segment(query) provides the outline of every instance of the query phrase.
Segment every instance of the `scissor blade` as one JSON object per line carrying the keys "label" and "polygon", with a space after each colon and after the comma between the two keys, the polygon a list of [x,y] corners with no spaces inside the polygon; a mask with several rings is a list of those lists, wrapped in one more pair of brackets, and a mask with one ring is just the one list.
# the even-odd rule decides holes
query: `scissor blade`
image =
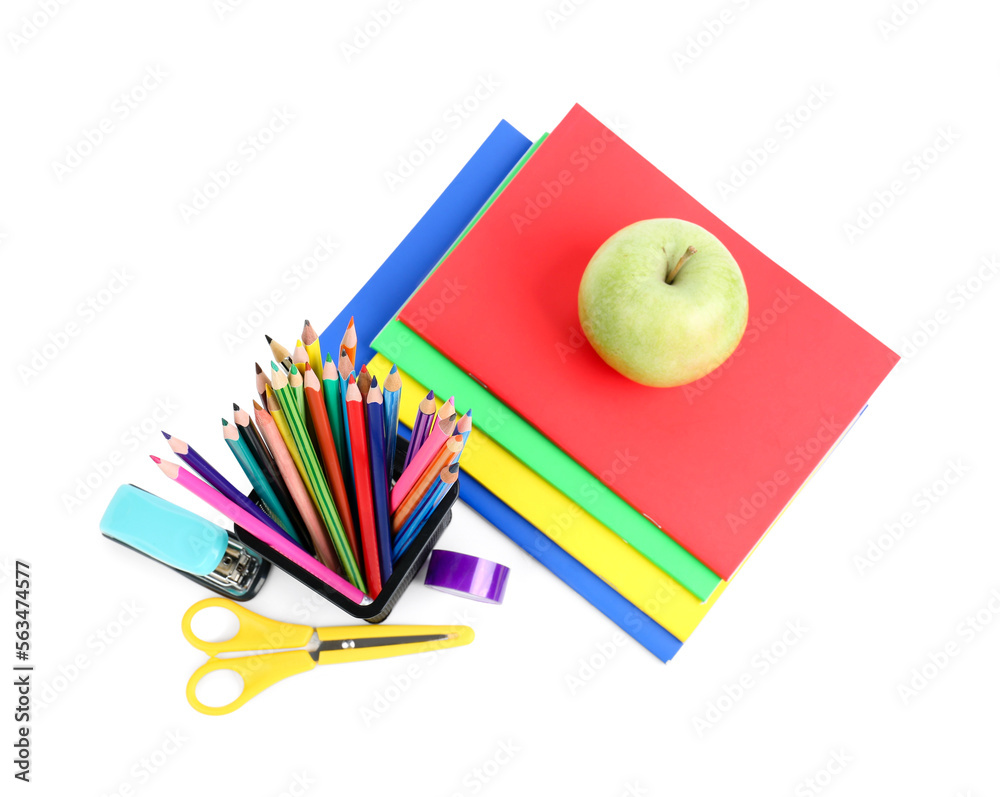
{"label": "scissor blade", "polygon": [[421,635],[399,636],[356,638],[347,638],[336,640],[326,640],[321,642],[316,652],[346,650],[362,648],[370,648],[432,642],[448,639],[449,634],[435,634],[433,635]]}

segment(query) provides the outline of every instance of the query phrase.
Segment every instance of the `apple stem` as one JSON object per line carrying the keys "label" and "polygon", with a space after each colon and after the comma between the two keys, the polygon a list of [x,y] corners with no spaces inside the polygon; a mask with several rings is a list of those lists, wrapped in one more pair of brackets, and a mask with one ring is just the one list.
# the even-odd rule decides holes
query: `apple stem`
{"label": "apple stem", "polygon": [[666,277],[666,283],[671,285],[674,280],[689,257],[698,251],[693,246],[689,246],[681,256],[672,270]]}

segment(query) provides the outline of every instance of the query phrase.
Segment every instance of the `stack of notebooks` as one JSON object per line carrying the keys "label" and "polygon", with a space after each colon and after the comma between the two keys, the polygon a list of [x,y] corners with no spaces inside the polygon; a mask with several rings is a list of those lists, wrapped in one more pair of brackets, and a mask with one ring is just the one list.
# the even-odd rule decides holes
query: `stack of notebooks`
{"label": "stack of notebooks", "polygon": [[[535,144],[502,122],[350,305],[361,329],[381,329],[373,341],[359,341],[357,358],[381,374],[395,361],[404,379],[402,417],[415,417],[416,402],[431,389],[464,412],[474,405],[476,426],[464,454],[460,497],[664,662],[675,655],[785,507],[866,406],[869,398],[899,357],[744,240],[579,105]],[[635,221],[677,217],[699,224],[721,239],[741,267],[749,294],[750,320],[740,347],[718,370],[692,385],[669,389],[640,386],[610,369],[585,340],[577,315],[577,289],[590,257],[609,236]],[[347,311],[329,327],[330,348],[347,322]]]}

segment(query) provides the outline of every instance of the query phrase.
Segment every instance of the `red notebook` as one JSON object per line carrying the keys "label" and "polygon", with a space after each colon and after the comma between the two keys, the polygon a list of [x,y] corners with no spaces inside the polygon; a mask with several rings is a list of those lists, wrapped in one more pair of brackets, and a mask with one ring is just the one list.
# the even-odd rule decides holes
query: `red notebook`
{"label": "red notebook", "polygon": [[[462,242],[403,309],[399,318],[594,474],[618,494],[722,578],[730,577],[898,360],[898,356],[734,232],[581,107],[575,106]],[[610,235],[637,220],[663,217],[683,218],[707,228],[725,244],[741,267],[749,293],[750,321],[738,351],[710,376],[683,388],[649,388],[630,381],[604,363],[583,337],[577,314],[578,283],[591,256]],[[462,290],[455,301],[442,301],[457,285]],[[610,469],[612,464],[628,460],[629,466]]]}

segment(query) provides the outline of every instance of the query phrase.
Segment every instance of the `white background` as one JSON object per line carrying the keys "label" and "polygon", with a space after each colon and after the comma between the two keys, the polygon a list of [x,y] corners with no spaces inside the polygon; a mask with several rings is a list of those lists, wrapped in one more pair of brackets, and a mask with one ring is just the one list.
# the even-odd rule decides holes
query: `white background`
{"label": "white background", "polygon": [[[998,5],[986,1],[908,2],[890,31],[891,2],[763,2],[408,3],[354,55],[343,48],[385,3],[244,2],[223,15],[211,1],[68,3],[23,42],[24,17],[44,14],[41,0],[10,0],[1,11],[0,248],[6,299],[5,501],[0,636],[13,643],[13,560],[31,562],[36,705],[31,734],[34,794],[191,794],[315,794],[810,794],[810,777],[828,794],[995,795],[1000,621],[996,496],[998,279],[983,284],[961,308],[949,294],[998,253]],[[306,316],[321,330],[400,240],[502,117],[533,138],[554,126],[577,100],[766,253],[893,348],[908,355],[875,396],[867,413],[777,525],[677,658],[665,667],[467,507],[458,508],[443,545],[505,562],[514,571],[503,607],[479,606],[414,585],[392,616],[393,622],[470,623],[478,634],[473,646],[446,653],[406,686],[407,659],[322,668],[282,683],[226,718],[197,715],[184,700],[186,678],[205,658],[180,636],[180,616],[206,591],[100,537],[97,521],[118,484],[131,481],[195,508],[145,457],[168,452],[151,417],[159,401],[174,407],[162,424],[243,481],[219,434],[219,418],[253,397],[252,363],[267,357],[263,334],[292,342]],[[270,617],[339,625],[346,617],[278,571],[250,607]],[[205,211],[185,222],[180,208],[231,158],[241,158],[242,171]],[[327,234],[341,242],[337,254],[295,291],[285,277]],[[276,108],[295,117],[252,162],[239,155],[241,143],[267,123]],[[917,522],[862,573],[855,559],[908,510]],[[260,299],[283,286],[286,298],[245,341],[226,344]],[[106,116],[114,126],[79,166],[59,176],[54,168]],[[402,183],[386,178],[436,126],[446,138]],[[37,374],[28,373],[36,349],[74,321],[80,333]],[[905,701],[898,687],[951,642],[946,668]],[[903,189],[863,235],[844,228],[894,183]],[[157,67],[166,75],[124,119],[115,100]],[[808,630],[765,674],[758,658],[795,621]],[[944,476],[952,461],[969,470],[924,512],[914,497]],[[78,482],[113,456],[120,462],[80,505],[66,506]],[[445,119],[484,79],[499,85],[457,126]],[[117,269],[128,285],[92,318],[78,308],[106,287]],[[795,129],[781,123],[816,87],[831,95]],[[5,762],[11,757],[13,689],[3,690]],[[770,137],[777,143],[762,166],[742,165]],[[722,188],[740,168],[755,172],[734,191]],[[744,678],[754,685],[729,702],[726,688]],[[963,622],[979,611],[985,623],[973,634]],[[937,142],[932,163],[912,160]]]}

